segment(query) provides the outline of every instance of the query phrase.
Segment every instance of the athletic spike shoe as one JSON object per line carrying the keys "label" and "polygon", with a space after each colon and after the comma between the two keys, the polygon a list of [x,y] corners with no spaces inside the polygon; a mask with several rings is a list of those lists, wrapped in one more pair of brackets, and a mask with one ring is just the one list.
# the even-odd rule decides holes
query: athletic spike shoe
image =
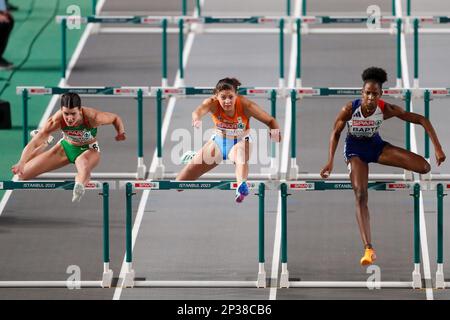
{"label": "athletic spike shoe", "polygon": [[[46,143],[49,145],[53,142],[54,138],[54,137],[50,135],[48,138]],[[37,130],[33,130],[30,132],[30,136],[33,137],[40,131],[36,129]]]}
{"label": "athletic spike shoe", "polygon": [[73,195],[72,202],[76,202],[74,201],[80,202],[81,199],[85,192],[85,188],[83,184],[76,182],[74,186],[73,193]]}
{"label": "athletic spike shoe", "polygon": [[244,181],[243,181],[236,190],[236,192],[235,201],[240,204],[249,193],[249,191],[247,183]]}
{"label": "athletic spike shoe", "polygon": [[363,266],[369,265],[373,263],[376,259],[377,258],[375,252],[376,251],[372,248],[366,248],[365,251],[364,256],[361,258],[360,263]]}

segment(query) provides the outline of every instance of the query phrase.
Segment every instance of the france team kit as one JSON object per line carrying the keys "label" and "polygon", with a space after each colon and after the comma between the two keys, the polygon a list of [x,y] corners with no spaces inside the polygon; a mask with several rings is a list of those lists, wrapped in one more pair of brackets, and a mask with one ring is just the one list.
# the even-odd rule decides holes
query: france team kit
{"label": "france team kit", "polygon": [[345,141],[344,156],[347,163],[351,159],[349,158],[356,156],[366,163],[377,162],[382,151],[387,142],[383,141],[378,132],[379,129],[383,121],[383,114],[385,103],[383,100],[379,100],[378,105],[374,113],[368,117],[364,117],[361,108],[361,99],[357,99],[352,102],[352,117],[347,123],[348,133]]}

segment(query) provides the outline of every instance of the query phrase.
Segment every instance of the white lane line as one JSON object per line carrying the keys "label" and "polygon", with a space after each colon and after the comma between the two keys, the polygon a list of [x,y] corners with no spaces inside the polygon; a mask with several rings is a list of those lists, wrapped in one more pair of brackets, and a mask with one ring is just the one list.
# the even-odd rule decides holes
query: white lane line
{"label": "white lane line", "polygon": [[[420,191],[420,225],[422,261],[423,262],[424,276],[425,280],[429,279],[431,283],[431,274],[429,254],[427,236],[426,221],[424,212],[423,193],[424,192]],[[410,83],[406,45],[406,41],[404,32],[402,30],[401,39],[401,58],[402,68],[403,88],[410,88]],[[411,151],[418,154],[418,150],[416,137],[414,125],[409,123],[411,130]],[[433,292],[432,288],[426,286],[426,294],[427,300],[434,300]],[[397,12],[397,17],[402,17],[401,0],[396,0]],[[411,101],[411,111],[414,112],[413,104]],[[417,177],[414,182],[421,182]],[[425,281],[425,285],[427,285],[427,281]]]}
{"label": "white lane line", "polygon": [[[145,210],[146,205],[148,198],[149,190],[144,191],[144,192],[139,205],[132,231],[133,238],[132,243],[132,248],[134,248]],[[164,144],[175,105],[177,99],[173,97],[169,99],[162,127],[162,144]],[[184,48],[183,57],[183,65],[185,69],[194,43],[195,33],[190,32],[186,40],[186,44]],[[126,254],[125,255],[120,272],[118,286],[115,290],[113,300],[120,300],[122,292],[122,288],[120,285],[125,276],[126,271],[127,271]],[[150,172],[152,172],[158,163],[157,154],[157,150],[155,147],[154,155],[150,167]],[[182,80],[180,77],[180,70],[177,71],[174,87],[180,86],[182,84]],[[200,2],[202,7],[204,0]],[[198,12],[196,12],[194,16],[198,16]]]}
{"label": "white lane line", "polygon": [[[71,73],[73,68],[78,60],[81,53],[84,47],[93,27],[93,24],[88,24],[80,39],[74,52],[71,59],[66,72],[66,79],[68,79]],[[59,98],[59,95],[53,95],[39,123],[38,128],[41,128],[45,123],[49,117],[53,110]],[[4,209],[12,194],[13,190],[7,190],[4,195],[0,203],[0,217],[4,210]],[[100,0],[97,5],[98,10],[101,10],[106,0]],[[65,85],[65,81],[61,79],[57,85],[61,87]],[[17,181],[18,178],[15,174],[12,179],[13,181]]]}
{"label": "white lane line", "polygon": [[[273,249],[272,260],[271,278],[275,283],[271,284],[269,300],[276,300],[277,295],[278,279],[280,259],[281,243],[281,191],[279,191],[278,203]],[[290,98],[286,99],[285,116],[285,120],[282,151],[281,160],[280,172],[287,172],[289,157],[289,147],[292,115],[291,110]],[[287,87],[295,87],[297,47],[297,38],[295,32],[292,36],[291,44],[290,67],[288,82]],[[295,0],[294,16],[299,18],[301,10],[301,4],[299,0]]]}
{"label": "white lane line", "polygon": [[280,202],[281,196],[281,190],[278,193],[278,201],[275,232],[272,258],[271,279],[271,286],[269,296],[269,300],[276,300],[278,283],[278,275],[280,259],[281,243],[281,200]]}
{"label": "white lane line", "polygon": [[[143,217],[145,210],[146,204],[151,190],[145,190],[140,201],[137,214],[136,216],[134,225],[132,231],[132,251],[133,251],[136,241],[138,233]],[[124,278],[127,268],[126,255],[125,255],[120,273],[119,280],[118,284],[120,285],[120,281]],[[113,300],[119,300],[122,293],[122,287],[118,286],[114,292]]]}

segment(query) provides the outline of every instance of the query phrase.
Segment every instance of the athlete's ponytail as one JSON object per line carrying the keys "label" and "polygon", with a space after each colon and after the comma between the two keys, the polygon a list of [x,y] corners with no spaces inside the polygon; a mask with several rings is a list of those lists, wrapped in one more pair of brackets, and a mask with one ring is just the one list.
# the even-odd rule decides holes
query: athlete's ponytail
{"label": "athlete's ponytail", "polygon": [[214,94],[216,94],[223,90],[234,90],[237,94],[240,84],[241,86],[241,82],[238,79],[234,78],[228,78],[228,77],[218,81],[214,90]]}
{"label": "athlete's ponytail", "polygon": [[61,108],[64,107],[71,109],[76,108],[80,108],[81,106],[81,100],[80,96],[76,93],[64,93],[63,95],[62,93],[60,100],[60,104]]}

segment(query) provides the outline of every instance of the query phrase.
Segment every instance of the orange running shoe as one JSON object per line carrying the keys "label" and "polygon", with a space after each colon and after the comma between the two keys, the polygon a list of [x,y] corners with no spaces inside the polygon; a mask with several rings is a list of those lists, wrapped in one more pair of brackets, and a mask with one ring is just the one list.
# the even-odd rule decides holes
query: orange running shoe
{"label": "orange running shoe", "polygon": [[361,258],[360,263],[363,266],[372,264],[376,259],[376,257],[375,250],[372,248],[366,248],[365,251],[364,256]]}

